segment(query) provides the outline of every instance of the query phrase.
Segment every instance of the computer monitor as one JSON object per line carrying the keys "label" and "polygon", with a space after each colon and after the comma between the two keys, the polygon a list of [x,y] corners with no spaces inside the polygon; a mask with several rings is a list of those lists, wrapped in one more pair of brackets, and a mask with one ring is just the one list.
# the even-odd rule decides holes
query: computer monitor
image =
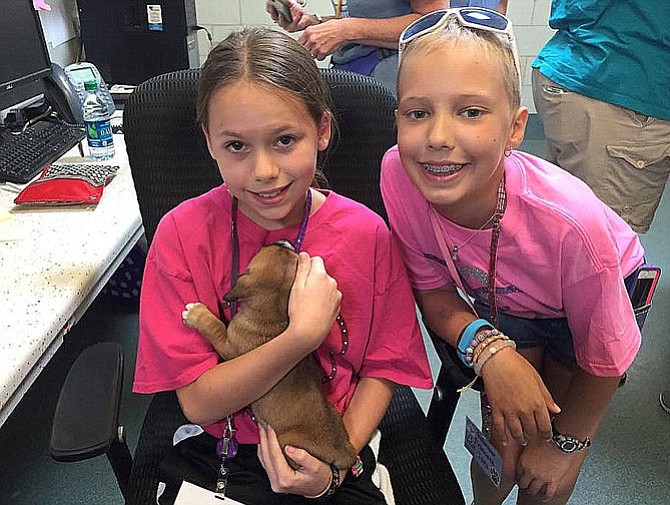
{"label": "computer monitor", "polygon": [[6,109],[29,99],[44,92],[42,79],[51,73],[50,58],[38,14],[34,9],[32,0],[0,0],[0,110]]}

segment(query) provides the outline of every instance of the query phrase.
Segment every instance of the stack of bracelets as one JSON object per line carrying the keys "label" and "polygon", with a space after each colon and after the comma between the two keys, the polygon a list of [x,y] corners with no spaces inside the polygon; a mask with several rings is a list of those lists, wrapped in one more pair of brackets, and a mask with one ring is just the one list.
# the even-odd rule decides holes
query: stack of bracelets
{"label": "stack of bracelets", "polygon": [[481,377],[481,370],[485,363],[494,355],[498,352],[508,347],[516,349],[515,342],[498,330],[486,320],[481,319],[477,319],[466,326],[459,337],[457,348],[458,355],[462,362],[467,366],[474,369],[476,375]]}

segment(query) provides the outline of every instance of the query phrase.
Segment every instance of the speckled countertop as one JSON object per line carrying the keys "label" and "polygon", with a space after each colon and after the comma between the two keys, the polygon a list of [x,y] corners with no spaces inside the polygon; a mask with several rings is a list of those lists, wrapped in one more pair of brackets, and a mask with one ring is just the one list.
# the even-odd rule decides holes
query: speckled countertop
{"label": "speckled countertop", "polygon": [[[116,155],[109,163],[121,166],[116,176],[107,186],[97,207],[81,208],[42,208],[23,209],[12,204],[16,194],[3,189],[0,182],[0,426],[61,343],[63,334],[67,332],[100,289],[100,285],[111,265],[120,260],[141,233],[141,219],[122,135],[114,135]],[[58,162],[83,162],[74,148]]]}

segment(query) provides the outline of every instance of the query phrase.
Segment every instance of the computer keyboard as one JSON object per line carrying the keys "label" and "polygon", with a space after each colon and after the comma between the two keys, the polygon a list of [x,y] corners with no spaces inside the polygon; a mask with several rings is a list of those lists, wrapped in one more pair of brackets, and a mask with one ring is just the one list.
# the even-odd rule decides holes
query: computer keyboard
{"label": "computer keyboard", "polygon": [[36,176],[46,165],[58,159],[86,136],[83,126],[73,125],[60,122],[48,121],[39,121],[17,134],[6,131],[0,132],[0,181],[19,183],[26,183]]}

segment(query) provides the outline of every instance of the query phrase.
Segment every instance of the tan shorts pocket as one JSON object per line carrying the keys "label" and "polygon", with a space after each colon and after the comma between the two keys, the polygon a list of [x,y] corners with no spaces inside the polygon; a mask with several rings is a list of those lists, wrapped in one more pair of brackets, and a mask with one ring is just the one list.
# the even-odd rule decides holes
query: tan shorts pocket
{"label": "tan shorts pocket", "polygon": [[670,171],[670,144],[666,142],[652,144],[618,145],[607,145],[606,149],[610,159],[610,166],[607,173],[609,189],[603,199],[632,226],[636,232],[643,233],[648,230],[664,190]]}
{"label": "tan shorts pocket", "polygon": [[647,169],[666,176],[670,170],[670,142],[661,142],[663,143],[640,145],[607,145],[607,152],[612,157],[622,159],[626,161],[633,167],[640,170]]}

